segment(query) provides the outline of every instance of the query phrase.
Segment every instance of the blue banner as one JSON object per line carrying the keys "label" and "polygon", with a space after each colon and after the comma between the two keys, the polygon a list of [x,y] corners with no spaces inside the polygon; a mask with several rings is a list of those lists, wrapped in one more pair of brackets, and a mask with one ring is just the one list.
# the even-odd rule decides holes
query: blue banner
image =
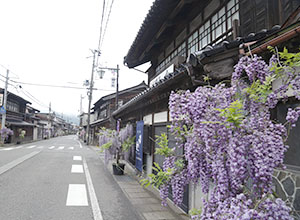
{"label": "blue banner", "polygon": [[137,122],[136,133],[136,164],[135,164],[137,169],[142,172],[143,166],[143,135],[144,121],[139,121]]}

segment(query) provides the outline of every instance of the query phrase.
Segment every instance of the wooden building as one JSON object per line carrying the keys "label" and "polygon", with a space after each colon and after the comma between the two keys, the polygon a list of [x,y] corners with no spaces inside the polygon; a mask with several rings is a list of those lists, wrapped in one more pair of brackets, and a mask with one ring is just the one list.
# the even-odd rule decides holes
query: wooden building
{"label": "wooden building", "polygon": [[[186,0],[156,0],[153,4],[142,25],[124,60],[125,63],[130,69],[150,61],[152,66],[148,69],[148,81],[149,89],[139,94],[113,113],[114,119],[120,119],[124,122],[144,121],[145,126],[150,128],[148,135],[152,138],[164,132],[168,134],[170,147],[174,146],[175,142],[174,138],[168,130],[166,125],[170,124],[168,108],[168,98],[171,91],[190,89],[192,92],[197,86],[205,85],[204,76],[208,76],[214,84],[230,77],[233,71],[233,67],[248,46],[275,35],[282,31],[281,25],[285,25],[300,4],[300,0],[293,0],[289,1],[283,0],[210,0],[206,1]],[[185,212],[192,208],[201,206],[201,198],[196,196],[201,194],[199,188],[195,186],[189,186],[186,191],[182,208]],[[151,173],[153,161],[162,165],[163,158],[153,154],[155,147],[154,141],[146,141],[148,146],[144,146],[144,163],[146,173]]]}
{"label": "wooden building", "polygon": [[[116,93],[114,93],[101,97],[95,104],[94,102],[94,106],[92,109],[93,111],[92,116],[93,114],[93,119],[91,123],[91,132],[92,142],[97,145],[97,132],[103,127],[111,129],[115,129],[115,122],[112,116],[112,113],[117,109],[116,104]],[[118,107],[122,106],[138,94],[143,91],[147,88],[147,86],[144,81],[138,85],[122,90],[118,92]]]}
{"label": "wooden building", "polygon": [[[7,141],[9,143],[15,143],[22,140],[19,136],[20,132],[20,130],[25,130],[26,134],[23,140],[21,141],[29,141],[33,140],[33,135],[34,127],[35,125],[30,121],[29,121],[25,119],[29,119],[26,115],[26,106],[31,103],[23,98],[12,93],[8,91],[7,99],[6,114],[6,118],[5,125],[6,127],[11,129],[14,133],[14,135],[10,136]],[[0,93],[4,95],[4,89],[0,88]],[[2,119],[2,115],[1,113],[1,117]]]}

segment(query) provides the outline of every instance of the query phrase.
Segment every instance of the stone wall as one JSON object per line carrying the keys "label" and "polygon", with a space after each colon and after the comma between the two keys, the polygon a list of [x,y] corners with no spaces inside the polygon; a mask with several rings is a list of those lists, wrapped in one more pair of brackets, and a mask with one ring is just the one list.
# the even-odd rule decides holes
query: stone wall
{"label": "stone wall", "polygon": [[273,181],[273,189],[277,195],[279,197],[283,199],[286,203],[288,205],[292,208],[293,212],[294,213],[292,213],[295,218],[296,219],[300,219],[300,172],[289,170],[278,170],[274,172]]}

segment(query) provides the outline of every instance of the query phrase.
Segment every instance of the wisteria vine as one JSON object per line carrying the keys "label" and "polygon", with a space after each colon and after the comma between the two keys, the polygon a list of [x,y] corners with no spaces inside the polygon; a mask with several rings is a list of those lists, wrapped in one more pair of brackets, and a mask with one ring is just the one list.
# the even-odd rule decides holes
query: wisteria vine
{"label": "wisteria vine", "polygon": [[123,128],[119,131],[119,132],[115,130],[103,128],[100,130],[98,134],[99,138],[99,145],[101,149],[105,151],[105,161],[107,162],[112,159],[116,157],[116,162],[118,165],[120,157],[124,156],[127,160],[129,156],[127,153],[129,149],[134,143],[135,136],[133,136],[133,128],[132,124],[128,124]]}
{"label": "wisteria vine", "polygon": [[[272,195],[272,175],[275,168],[284,168],[283,162],[284,154],[289,147],[284,143],[288,135],[287,126],[294,126],[300,115],[300,108],[289,109],[286,118],[287,124],[275,123],[270,116],[270,109],[274,108],[280,99],[287,99],[288,95],[292,91],[293,96],[300,100],[300,53],[289,53],[286,49],[271,57],[269,65],[261,58],[255,55],[250,57],[246,56],[240,59],[232,75],[231,86],[220,84],[213,86],[206,86],[198,87],[194,92],[186,91],[172,92],[169,99],[169,108],[172,124],[170,129],[176,136],[177,143],[176,148],[184,148],[184,155],[180,157],[175,156],[174,149],[166,155],[162,170],[169,173],[159,186],[164,205],[168,194],[168,188],[171,187],[175,204],[180,205],[183,199],[184,187],[191,183],[200,183],[203,193],[208,194],[208,199],[204,201],[202,211],[193,215],[192,219],[216,219],[221,220],[236,219],[293,219],[290,215],[291,209],[280,199]],[[273,86],[279,80],[283,83],[274,90]],[[161,146],[162,150],[168,146]],[[155,178],[149,181],[155,182]],[[284,61],[279,61],[281,57]]]}

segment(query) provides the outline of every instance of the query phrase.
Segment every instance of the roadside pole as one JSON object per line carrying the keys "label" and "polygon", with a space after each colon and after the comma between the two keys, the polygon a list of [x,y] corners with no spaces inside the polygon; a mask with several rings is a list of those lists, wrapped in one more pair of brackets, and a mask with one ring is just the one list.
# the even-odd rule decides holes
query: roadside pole
{"label": "roadside pole", "polygon": [[100,52],[96,50],[95,50],[91,52],[93,52],[93,61],[91,77],[90,83],[89,94],[88,93],[89,100],[88,111],[87,128],[87,145],[89,145],[90,137],[90,111],[92,98],[93,84],[94,73],[95,65],[95,61],[96,53],[98,57],[100,54]]}
{"label": "roadside pole", "polygon": [[3,129],[5,126],[6,119],[6,115],[7,99],[7,91],[8,83],[9,77],[8,79],[9,72],[8,68],[7,71],[5,85],[3,103],[3,107],[5,110],[2,115],[1,129]]}

